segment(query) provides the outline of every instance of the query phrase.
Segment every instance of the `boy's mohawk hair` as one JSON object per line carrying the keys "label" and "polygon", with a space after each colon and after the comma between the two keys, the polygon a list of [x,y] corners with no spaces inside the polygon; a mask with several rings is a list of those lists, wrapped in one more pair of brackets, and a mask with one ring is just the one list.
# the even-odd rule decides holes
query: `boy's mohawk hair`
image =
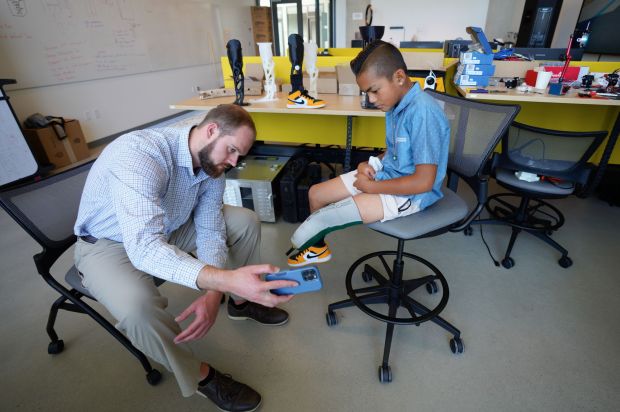
{"label": "boy's mohawk hair", "polygon": [[362,71],[362,68],[367,59],[372,53],[375,50],[380,46],[387,43],[381,40],[376,40],[367,45],[350,63],[351,69],[356,76]]}
{"label": "boy's mohawk hair", "polygon": [[380,40],[376,40],[371,43],[365,48],[349,63],[352,71],[356,77],[367,70],[372,68],[377,75],[384,77],[390,78],[397,70],[401,69],[406,72],[407,67],[400,50],[390,43]]}

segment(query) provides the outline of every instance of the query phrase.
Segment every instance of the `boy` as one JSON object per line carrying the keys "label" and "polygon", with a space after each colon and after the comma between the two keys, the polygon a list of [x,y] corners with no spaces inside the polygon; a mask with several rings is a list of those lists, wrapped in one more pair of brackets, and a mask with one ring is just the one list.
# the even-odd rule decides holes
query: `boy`
{"label": "boy", "polygon": [[362,51],[350,64],[361,91],[366,92],[371,103],[386,113],[386,151],[377,157],[371,157],[368,162],[361,162],[356,170],[310,187],[309,202],[312,213],[293,234],[291,241],[298,252],[288,258],[289,266],[302,266],[331,260],[331,253],[323,238],[327,233],[356,224],[390,220],[417,212],[431,205],[442,197],[441,185],[446,173],[450,134],[449,125],[442,110],[432,97],[424,93],[417,83],[412,83],[406,73],[406,65],[400,51],[391,44],[381,41],[375,41]]}

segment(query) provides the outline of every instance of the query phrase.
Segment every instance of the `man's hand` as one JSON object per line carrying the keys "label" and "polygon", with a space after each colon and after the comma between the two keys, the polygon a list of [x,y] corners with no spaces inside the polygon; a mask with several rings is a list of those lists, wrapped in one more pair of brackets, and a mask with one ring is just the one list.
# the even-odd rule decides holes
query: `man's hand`
{"label": "man's hand", "polygon": [[376,173],[373,167],[369,165],[370,164],[367,161],[359,163],[359,164],[357,168],[357,176],[363,175],[367,177],[371,180],[374,180]]}
{"label": "man's hand", "polygon": [[175,337],[174,342],[177,344],[199,339],[203,337],[209,330],[215,322],[219,308],[222,293],[215,291],[209,291],[197,299],[178,316],[175,319],[176,322],[181,322],[188,318],[193,313],[195,317],[191,324]]}
{"label": "man's hand", "polygon": [[297,281],[279,280],[267,282],[261,279],[261,275],[268,273],[274,273],[280,271],[277,267],[267,264],[245,266],[234,270],[220,270],[206,265],[200,273],[196,285],[202,289],[212,289],[224,292],[228,292],[248,300],[265,306],[272,307],[290,300],[294,296],[280,296],[272,294],[269,290],[280,288],[297,286]]}
{"label": "man's hand", "polygon": [[358,173],[357,175],[357,179],[353,182],[353,186],[359,190],[364,193],[373,193],[371,188],[375,182],[373,177],[373,179],[370,178],[366,175]]}

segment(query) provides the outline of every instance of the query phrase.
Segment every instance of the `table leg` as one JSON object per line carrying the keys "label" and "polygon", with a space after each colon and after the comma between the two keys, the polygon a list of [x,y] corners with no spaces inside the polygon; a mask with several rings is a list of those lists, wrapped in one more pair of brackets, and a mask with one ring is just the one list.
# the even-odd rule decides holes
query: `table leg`
{"label": "table leg", "polygon": [[351,162],[352,140],[352,124],[353,116],[348,115],[347,118],[347,130],[346,135],[345,156],[343,168],[344,173],[350,172],[351,166]]}

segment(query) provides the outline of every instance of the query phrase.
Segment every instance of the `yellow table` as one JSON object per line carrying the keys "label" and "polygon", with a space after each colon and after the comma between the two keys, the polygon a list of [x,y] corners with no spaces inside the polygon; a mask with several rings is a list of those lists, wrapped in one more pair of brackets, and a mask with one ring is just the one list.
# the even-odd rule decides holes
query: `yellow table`
{"label": "yellow table", "polygon": [[[350,171],[351,150],[353,142],[358,146],[379,147],[385,147],[385,113],[379,110],[361,109],[359,96],[342,96],[334,94],[317,95],[317,97],[326,101],[327,105],[319,109],[290,109],[286,107],[287,98],[280,94],[276,101],[261,102],[253,101],[261,97],[245,96],[244,101],[251,103],[244,107],[252,116],[257,128],[260,140],[276,142],[297,143],[338,144],[345,143],[344,171]],[[201,100],[197,96],[171,105],[171,109],[192,110],[203,110],[207,111],[220,104],[234,102],[235,97],[223,97]],[[334,140],[330,132],[341,128],[346,124],[345,138],[339,142]],[[353,125],[355,121],[356,133],[353,132]]]}
{"label": "yellow table", "polygon": [[614,150],[620,131],[620,100],[597,98],[586,98],[578,96],[578,89],[570,89],[566,95],[560,96],[550,95],[546,92],[520,92],[516,90],[498,86],[499,87],[486,87],[487,93],[474,93],[475,88],[457,87],[457,92],[468,99],[501,103],[516,103],[521,105],[521,111],[515,120],[529,125],[551,129],[570,131],[581,131],[608,130],[609,134],[605,145],[600,147],[592,157],[591,161],[598,161],[599,166],[589,190],[596,188],[600,182],[607,166],[610,162],[616,164],[620,163],[620,149]]}

